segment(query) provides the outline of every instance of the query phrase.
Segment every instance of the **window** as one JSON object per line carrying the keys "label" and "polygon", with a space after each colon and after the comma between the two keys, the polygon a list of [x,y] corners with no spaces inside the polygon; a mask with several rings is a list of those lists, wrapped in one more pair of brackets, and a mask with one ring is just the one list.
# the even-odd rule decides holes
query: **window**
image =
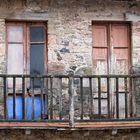
{"label": "window", "polygon": [[[7,73],[10,74],[45,74],[46,70],[47,55],[46,52],[46,26],[44,23],[40,23],[18,22],[7,22],[6,26],[7,32]],[[35,87],[39,87],[40,86],[40,82],[37,80],[35,80]],[[21,79],[17,79],[16,82],[17,83],[16,86],[21,85]],[[8,82],[8,86],[12,86],[12,80],[9,79]]]}

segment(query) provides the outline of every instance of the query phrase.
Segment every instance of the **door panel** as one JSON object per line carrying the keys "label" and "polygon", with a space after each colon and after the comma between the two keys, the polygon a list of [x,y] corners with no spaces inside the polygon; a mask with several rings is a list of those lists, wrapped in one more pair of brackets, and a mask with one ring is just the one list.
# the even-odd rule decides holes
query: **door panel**
{"label": "door panel", "polygon": [[[7,73],[10,74],[23,74],[24,66],[23,51],[24,51],[23,46],[23,27],[20,25],[8,25],[7,28],[7,37],[8,43],[7,41],[8,48],[7,52],[8,58]],[[21,84],[22,80],[17,78],[16,81],[16,87],[19,88],[20,88],[22,83]],[[8,79],[8,87],[11,88],[12,88],[13,84],[13,80],[12,79]]]}
{"label": "door panel", "polygon": [[12,26],[8,26],[7,29],[8,38],[8,42],[23,42],[23,27],[19,25],[20,26],[16,25],[18,26],[14,25],[10,25]]}
{"label": "door panel", "polygon": [[104,25],[94,25],[93,28],[93,46],[104,47],[108,46],[107,45],[107,27]]}
{"label": "door panel", "polygon": [[125,25],[112,25],[112,29],[111,33],[113,38],[113,44],[111,44],[115,47],[128,47],[129,44],[128,39],[129,41],[128,36],[128,27]]}
{"label": "door panel", "polygon": [[[128,25],[121,25],[113,24],[112,26],[111,24],[111,28],[112,46],[113,54],[114,68],[114,74],[122,75],[124,74],[128,74],[129,72],[129,40],[129,30]],[[120,118],[124,118],[125,116],[124,111],[125,113],[125,88],[124,79],[120,78],[119,79],[119,88],[118,86],[119,93],[119,116]],[[129,87],[129,81],[127,81],[128,89]],[[128,101],[129,99],[129,93],[128,95]],[[114,94],[115,96],[117,95],[115,94]]]}
{"label": "door panel", "polygon": [[[93,25],[93,71],[95,75],[104,75],[108,74],[108,58],[107,60],[108,52],[107,35],[107,26],[105,25]],[[97,114],[98,114],[99,110],[98,109],[98,83],[97,79],[94,79],[93,81],[94,89],[93,87],[94,97],[94,103],[93,101],[94,107],[94,113]],[[106,79],[101,79],[101,96],[102,98],[106,97]],[[101,109],[102,114],[106,114],[107,112],[107,100],[102,100]]]}

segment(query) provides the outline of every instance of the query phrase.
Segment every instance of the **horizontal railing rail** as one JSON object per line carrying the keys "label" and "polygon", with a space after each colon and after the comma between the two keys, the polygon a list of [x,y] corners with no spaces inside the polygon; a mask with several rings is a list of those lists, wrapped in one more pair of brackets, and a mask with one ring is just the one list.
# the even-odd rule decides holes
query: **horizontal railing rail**
{"label": "horizontal railing rail", "polygon": [[74,126],[74,121],[107,121],[138,120],[139,118],[135,116],[135,109],[134,94],[139,90],[138,86],[140,75],[14,75],[0,74],[0,89],[1,93],[0,110],[0,120],[3,121],[65,121],[69,121],[70,126]]}

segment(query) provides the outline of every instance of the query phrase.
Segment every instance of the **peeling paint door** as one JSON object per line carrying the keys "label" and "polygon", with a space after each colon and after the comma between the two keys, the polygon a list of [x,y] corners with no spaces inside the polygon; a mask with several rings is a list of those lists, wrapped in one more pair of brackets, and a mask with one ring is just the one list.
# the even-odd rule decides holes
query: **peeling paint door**
{"label": "peeling paint door", "polygon": [[[129,30],[129,26],[125,24],[114,24],[110,25],[111,30],[110,32],[111,38],[110,45],[111,43],[110,50],[111,59],[110,62],[110,70],[112,74],[121,75],[125,74],[124,75],[129,73],[130,59],[130,40],[129,36],[130,36]],[[121,118],[125,118],[125,79],[123,78],[119,78],[119,89],[118,87],[119,95],[119,117]],[[111,91],[114,91],[114,98],[112,99],[114,107],[115,109],[116,107],[116,102],[115,104],[116,98],[116,88],[114,87],[115,88]],[[127,83],[128,91],[129,91],[129,82],[127,79]],[[127,95],[128,101],[129,99],[129,93]],[[129,101],[127,104],[129,110]],[[116,115],[116,110],[114,112]],[[115,80],[114,81],[115,83]]]}
{"label": "peeling paint door", "polygon": [[[128,24],[112,23],[93,23],[93,29],[92,27],[93,37],[93,74],[98,75],[119,74],[119,75],[124,74],[128,74],[129,70],[130,60],[129,52],[130,50],[129,45],[130,47],[129,34],[129,26]],[[101,114],[106,115],[107,113],[107,79],[102,77],[101,82]],[[123,117],[124,107],[124,93],[123,95],[124,89],[124,79],[119,79],[119,97],[120,107],[119,105],[120,113],[120,117]],[[110,108],[112,115],[115,111],[114,109],[115,107],[115,90],[114,83],[115,85],[115,80],[110,80]],[[93,80],[94,86],[93,85],[94,103],[94,113],[98,115],[98,85],[97,80]]]}

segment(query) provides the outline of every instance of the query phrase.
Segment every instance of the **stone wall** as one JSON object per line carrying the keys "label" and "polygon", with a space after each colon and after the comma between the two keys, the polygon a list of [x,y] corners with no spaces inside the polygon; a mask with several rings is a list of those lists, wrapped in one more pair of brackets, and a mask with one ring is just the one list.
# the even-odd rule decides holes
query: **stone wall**
{"label": "stone wall", "polygon": [[[132,34],[131,38],[132,40],[131,44],[132,50],[132,65],[129,70],[134,73],[139,73],[140,51],[140,15],[140,4],[138,0],[126,1],[94,0],[81,0],[77,1],[73,0],[20,0],[7,0],[5,1],[1,0],[0,3],[0,65],[0,73],[6,73],[6,60],[5,29],[5,21],[25,21],[30,20],[47,22],[48,34],[48,74],[92,74],[92,21],[96,20],[103,21],[127,21],[131,22],[132,28]],[[137,96],[139,100],[139,89],[137,89],[136,98]],[[85,88],[85,93],[88,93],[86,87]],[[76,95],[79,94],[77,89]],[[138,99],[136,103],[140,102]],[[58,88],[56,86],[54,90]],[[65,92],[67,91],[63,90]],[[139,106],[136,107],[139,108]]]}
{"label": "stone wall", "polygon": [[12,130],[9,129],[5,130],[0,130],[0,136],[1,134],[0,140],[36,140],[34,139],[41,140],[45,140],[43,139],[52,140],[139,140],[140,135],[139,130],[131,129],[133,130],[117,130],[119,131],[113,130],[115,131],[109,130],[85,130],[77,131],[79,130],[72,131],[64,130],[58,131],[60,130],[21,130],[23,129],[17,130]]}

